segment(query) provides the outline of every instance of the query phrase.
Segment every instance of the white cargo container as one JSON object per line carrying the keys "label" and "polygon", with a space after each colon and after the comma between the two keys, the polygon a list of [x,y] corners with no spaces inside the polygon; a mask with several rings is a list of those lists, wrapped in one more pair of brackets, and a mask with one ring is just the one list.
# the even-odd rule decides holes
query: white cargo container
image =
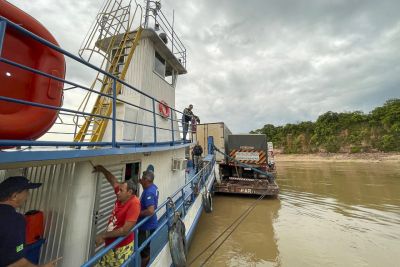
{"label": "white cargo container", "polygon": [[[217,148],[225,153],[227,152],[226,150],[228,143],[228,135],[232,134],[228,127],[227,127],[225,123],[221,122],[214,123],[198,124],[196,133],[194,137],[203,148],[204,154],[202,155],[208,154],[208,149],[207,140],[208,136],[213,136],[214,144]],[[219,153],[216,153],[216,161],[221,162],[225,160],[223,155]]]}

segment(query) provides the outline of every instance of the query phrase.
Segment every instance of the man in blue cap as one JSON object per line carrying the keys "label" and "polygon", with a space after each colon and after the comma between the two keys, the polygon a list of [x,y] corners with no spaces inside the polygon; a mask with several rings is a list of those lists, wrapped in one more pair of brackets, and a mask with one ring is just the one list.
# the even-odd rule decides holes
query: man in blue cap
{"label": "man in blue cap", "polygon": [[[25,220],[23,215],[16,212],[16,208],[20,208],[26,201],[29,195],[29,189],[34,189],[40,187],[42,183],[31,183],[25,176],[12,176],[0,183],[0,262],[0,266],[37,266],[33,264],[25,258],[25,252],[24,248],[25,244]],[[47,267],[54,267],[58,259],[40,266]]]}
{"label": "man in blue cap", "polygon": [[[139,246],[149,238],[154,232],[158,228],[158,223],[157,216],[155,211],[158,205],[159,192],[157,187],[154,183],[154,165],[149,165],[146,171],[144,171],[140,182],[143,188],[140,200],[141,204],[141,211],[139,217],[139,221],[141,221],[148,217],[150,217],[144,224],[139,227]],[[141,252],[141,267],[146,267],[150,261],[151,251],[150,241],[146,246]]]}

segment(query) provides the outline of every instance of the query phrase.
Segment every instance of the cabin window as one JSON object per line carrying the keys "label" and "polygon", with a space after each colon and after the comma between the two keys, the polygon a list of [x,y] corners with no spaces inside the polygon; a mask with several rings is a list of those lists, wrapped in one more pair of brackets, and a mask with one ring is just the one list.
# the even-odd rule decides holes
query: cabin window
{"label": "cabin window", "polygon": [[167,64],[166,75],[165,80],[170,84],[174,86],[175,88],[176,76],[176,71],[171,67],[168,65]]}
{"label": "cabin window", "polygon": [[176,72],[168,62],[157,52],[155,52],[155,64],[154,71],[162,78],[170,84],[174,86],[176,81]]}
{"label": "cabin window", "polygon": [[163,78],[165,78],[166,67],[166,63],[165,59],[163,59],[159,53],[155,52],[155,72],[158,74]]}

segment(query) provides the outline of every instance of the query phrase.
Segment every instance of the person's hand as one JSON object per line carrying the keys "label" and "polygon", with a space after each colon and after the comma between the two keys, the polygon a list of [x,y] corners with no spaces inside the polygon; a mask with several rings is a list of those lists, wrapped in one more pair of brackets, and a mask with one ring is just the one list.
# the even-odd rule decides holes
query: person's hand
{"label": "person's hand", "polygon": [[96,240],[95,241],[96,247],[97,247],[104,243],[105,241],[105,240],[102,235],[103,234],[100,234],[96,236]]}
{"label": "person's hand", "polygon": [[105,168],[101,165],[95,165],[97,166],[93,166],[93,172],[92,170],[93,174],[95,172],[102,172],[104,169]]}
{"label": "person's hand", "polygon": [[58,261],[62,259],[62,257],[60,257],[56,259],[45,264],[39,266],[42,267],[55,267]]}

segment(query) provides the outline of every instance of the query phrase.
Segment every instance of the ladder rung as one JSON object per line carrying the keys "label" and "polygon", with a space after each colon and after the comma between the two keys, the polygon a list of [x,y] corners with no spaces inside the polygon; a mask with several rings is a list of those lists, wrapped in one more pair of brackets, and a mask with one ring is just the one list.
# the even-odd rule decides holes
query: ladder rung
{"label": "ladder rung", "polygon": [[[117,1],[117,5],[109,14],[109,18],[99,18],[97,23],[102,24],[101,31],[101,39],[112,37],[113,47],[109,49],[108,54],[103,57],[107,60],[106,70],[111,73],[116,77],[122,77],[124,67],[128,64],[128,60],[136,48],[138,39],[142,30],[140,28],[136,31],[132,32],[128,31],[126,22],[130,22],[130,6],[123,7],[121,3],[123,1]],[[92,86],[94,90],[99,90],[103,95],[97,95],[96,103],[92,110],[92,115],[85,117],[81,125],[76,126],[80,129],[79,135],[79,140],[83,140],[86,142],[91,142],[100,139],[103,135],[106,127],[105,127],[109,119],[96,117],[97,115],[104,116],[110,114],[113,104],[112,100],[107,97],[113,95],[112,85],[114,84],[114,79],[105,75],[103,76],[98,76]],[[120,38],[114,38],[119,34]]]}

